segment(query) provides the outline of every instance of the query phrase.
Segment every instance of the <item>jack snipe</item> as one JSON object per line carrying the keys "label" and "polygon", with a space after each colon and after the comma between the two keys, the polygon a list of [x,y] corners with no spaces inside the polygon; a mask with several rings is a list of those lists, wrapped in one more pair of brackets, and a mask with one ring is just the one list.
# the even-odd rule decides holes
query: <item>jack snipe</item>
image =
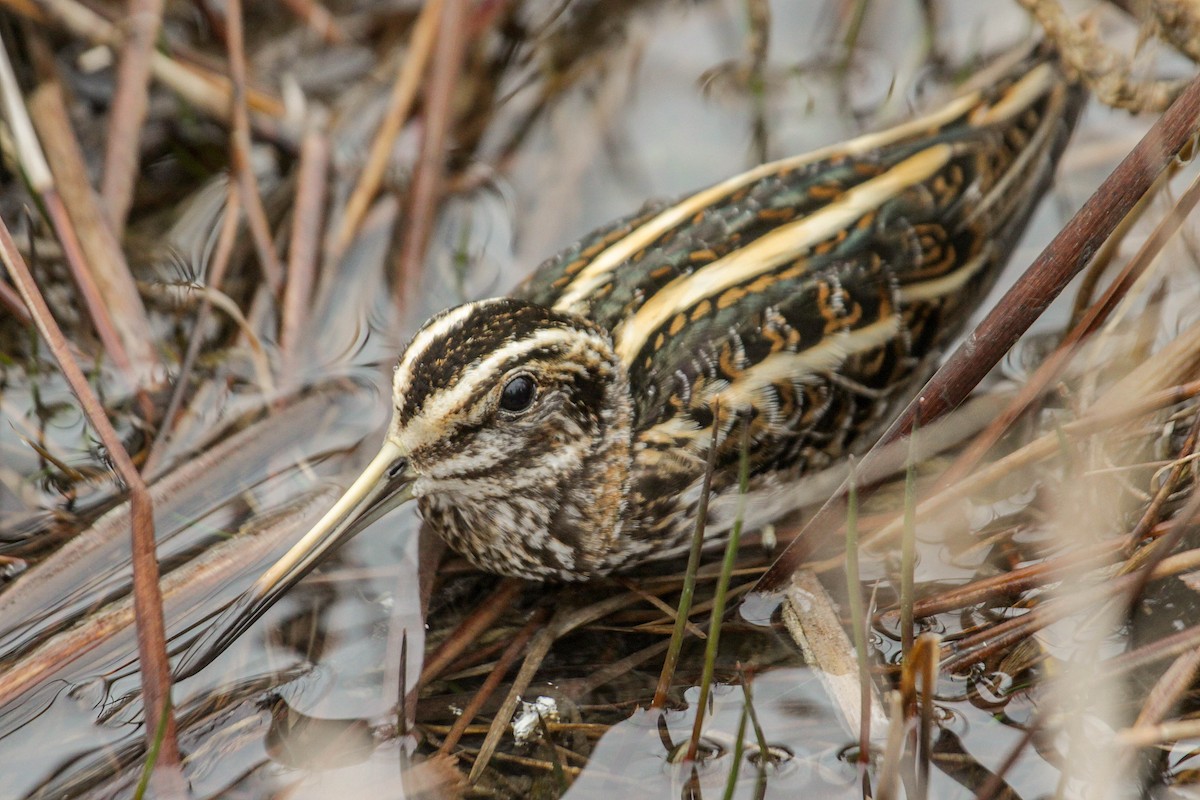
{"label": "jack snipe", "polygon": [[[468,303],[436,315],[411,339],[394,373],[394,415],[381,451],[336,506],[252,590],[260,603],[286,589],[340,539],[385,508],[414,496],[428,525],[482,570],[534,579],[583,580],[678,550],[690,536],[716,408],[720,409],[714,499],[736,492],[737,426],[748,419],[753,492],[784,499],[787,482],[866,444],[879,419],[924,376],[932,353],[958,331],[998,274],[1046,187],[1081,108],[1084,94],[1065,77],[1052,53],[1043,48],[927,117],[806,155],[770,163],[672,203],[652,205],[593,233],[544,264],[509,297]],[[733,520],[715,502],[707,530],[721,534]]]}

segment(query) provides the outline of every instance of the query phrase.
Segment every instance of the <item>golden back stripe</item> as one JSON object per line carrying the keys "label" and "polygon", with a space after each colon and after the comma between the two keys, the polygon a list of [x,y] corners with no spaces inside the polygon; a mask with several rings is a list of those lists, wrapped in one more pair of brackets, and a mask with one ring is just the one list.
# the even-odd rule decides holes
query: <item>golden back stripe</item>
{"label": "golden back stripe", "polygon": [[[738,379],[728,384],[718,381],[691,402],[692,407],[719,403],[722,410],[739,410],[755,405],[758,393],[767,387],[785,381],[800,383],[808,376],[835,372],[849,357],[871,351],[892,341],[900,330],[899,315],[890,315],[861,328],[831,334],[809,348],[796,352],[779,352],[744,370]],[[652,444],[672,445],[682,438],[690,438],[692,444],[707,446],[710,427],[701,428],[687,414],[678,414],[640,434],[639,441]]]}
{"label": "golden back stripe", "polygon": [[979,92],[974,92],[960,97],[934,113],[877,133],[867,134],[848,141],[789,158],[765,164],[701,191],[672,206],[634,230],[597,255],[566,287],[554,305],[555,310],[580,312],[576,306],[584,302],[607,281],[612,272],[635,254],[703,210],[744,187],[771,175],[837,156],[856,156],[938,128],[966,113],[979,102]]}
{"label": "golden back stripe", "polygon": [[905,304],[938,299],[960,290],[988,263],[991,248],[985,247],[984,251],[974,257],[952,272],[938,278],[919,282],[900,287],[897,292],[900,303]]}
{"label": "golden back stripe", "polygon": [[993,104],[980,106],[969,113],[968,122],[973,126],[980,127],[1006,121],[1013,118],[1030,106],[1035,100],[1063,79],[1050,63],[1041,63],[1007,89],[999,100]]}
{"label": "golden back stripe", "polygon": [[605,283],[616,268],[672,229],[682,224],[704,209],[743,188],[770,175],[795,169],[836,156],[856,156],[941,127],[970,111],[970,124],[983,125],[1004,121],[1019,113],[1058,79],[1053,67],[1045,63],[1039,65],[1014,84],[994,106],[978,106],[981,92],[975,91],[962,95],[937,111],[883,131],[864,135],[848,141],[789,158],[765,164],[695,194],[668,208],[601,252],[571,280],[553,306],[556,310],[575,311]]}
{"label": "golden back stripe", "polygon": [[848,190],[836,201],[805,217],[765,234],[748,245],[688,275],[676,279],[655,294],[632,316],[617,327],[615,337],[616,353],[627,364],[632,363],[648,338],[674,315],[739,284],[746,282],[799,257],[814,245],[834,235],[905,189],[922,183],[945,166],[954,154],[954,148],[946,144],[937,144],[918,152],[883,173]]}

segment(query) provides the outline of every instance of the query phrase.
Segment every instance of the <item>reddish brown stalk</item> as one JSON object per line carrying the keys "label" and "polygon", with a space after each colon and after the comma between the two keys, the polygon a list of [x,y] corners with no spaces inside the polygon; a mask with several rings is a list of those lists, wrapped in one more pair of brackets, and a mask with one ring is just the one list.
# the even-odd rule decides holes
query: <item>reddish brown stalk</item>
{"label": "reddish brown stalk", "polygon": [[31,325],[33,320],[18,293],[11,287],[7,283],[0,281],[0,304],[10,313],[23,325]]}
{"label": "reddish brown stalk", "polygon": [[276,298],[281,298],[284,284],[283,267],[276,251],[251,158],[250,118],[247,103],[247,69],[244,46],[244,33],[241,0],[227,0],[228,50],[230,78],[232,82],[231,109],[231,157],[232,167],[239,187],[248,225],[264,278]]}
{"label": "reddish brown stalk", "polygon": [[519,596],[524,585],[522,581],[510,578],[502,581],[490,597],[481,603],[473,614],[463,621],[456,631],[426,660],[419,682],[419,686],[424,686],[434,679],[503,614]]}
{"label": "reddish brown stalk", "polygon": [[1200,624],[1161,638],[1151,643],[1109,659],[1102,665],[1101,677],[1107,678],[1142,670],[1155,662],[1178,656],[1200,648]]}
{"label": "reddish brown stalk", "polygon": [[1101,298],[1092,304],[1055,350],[1023,385],[1008,407],[969,445],[940,479],[939,485],[950,485],[968,474],[1013,423],[1025,413],[1060,374],[1076,353],[1082,341],[1098,330],[1176,232],[1200,199],[1200,176],[1191,184],[1168,214],[1162,220],[1118,276],[1107,288]]}
{"label": "reddish brown stalk", "polygon": [[105,349],[105,355],[134,387],[137,382],[130,357],[124,346],[124,340],[118,333],[110,312],[104,301],[68,213],[56,189],[49,187],[39,195],[81,297],[90,315],[97,334]]}
{"label": "reddish brown stalk", "polygon": [[[176,93],[182,100],[221,122],[229,122],[232,86],[226,77],[195,63],[185,63],[179,59],[153,50],[150,54],[150,65],[155,78]],[[115,24],[86,6],[73,0],[39,0],[39,8],[34,8],[24,0],[0,0],[1,5],[39,25],[54,25],[94,44],[113,46],[119,43],[120,37]],[[262,136],[291,151],[295,149],[294,137],[277,122],[285,115],[281,101],[251,87],[246,95],[251,109],[260,112],[252,117],[253,126]]]}
{"label": "reddish brown stalk", "polygon": [[122,45],[117,48],[119,55],[115,88],[109,115],[104,167],[101,191],[109,221],[117,239],[121,238],[132,199],[138,173],[140,134],[147,113],[151,58],[161,25],[164,0],[129,0],[128,13],[122,25],[125,35]]}
{"label": "reddish brown stalk", "polygon": [[393,83],[386,110],[372,141],[366,162],[343,212],[330,248],[329,264],[336,263],[358,231],[371,203],[378,193],[392,155],[395,139],[410,112],[417,95],[420,79],[423,74],[437,36],[443,0],[427,0],[412,30],[407,54]]}
{"label": "reddish brown stalk", "polygon": [[134,608],[137,628],[147,749],[153,748],[163,712],[167,714],[164,735],[154,773],[157,790],[165,796],[183,796],[184,791],[174,719],[170,707],[170,680],[155,541],[152,501],[148,490],[82,371],[70,354],[65,337],[52,316],[5,224],[0,219],[0,256],[35,321],[40,333],[53,354],[91,424],[99,436],[117,473],[130,492]]}
{"label": "reddish brown stalk", "polygon": [[1099,545],[1085,553],[1072,553],[998,575],[987,577],[917,601],[913,609],[914,617],[918,618],[931,616],[975,605],[997,597],[1014,594],[1054,582],[1066,575],[1076,573],[1082,569],[1093,569],[1113,562],[1124,546],[1124,541],[1113,540]]}
{"label": "reddish brown stalk", "polygon": [[[1200,77],[1195,78],[1040,255],[893,422],[862,460],[862,469],[869,471],[878,451],[912,431],[914,421],[924,428],[937,418],[958,406],[1070,281],[1085,266],[1101,244],[1195,134],[1200,117]],[[800,552],[794,542],[783,552],[755,587],[758,592],[776,592],[786,585],[800,561]],[[835,501],[844,486],[809,521],[800,539],[826,540],[835,533],[840,522]]]}
{"label": "reddish brown stalk", "polygon": [[[109,225],[98,198],[88,181],[86,163],[70,122],[61,87],[57,80],[44,80],[29,98],[29,108],[54,178],[54,186],[43,187],[43,198],[64,248],[79,258],[77,279],[102,339],[109,349],[114,338],[119,339],[120,347],[110,350],[110,355],[118,365],[124,360],[135,387],[147,387],[154,381],[159,362],[145,309],[123,253]],[[80,280],[85,270],[91,278]],[[93,286],[89,289],[84,287],[89,281]],[[103,332],[111,326],[111,335]]]}
{"label": "reddish brown stalk", "polygon": [[446,144],[454,107],[454,99],[465,48],[465,0],[444,0],[426,100],[425,122],[420,151],[407,207],[408,221],[394,275],[393,298],[398,308],[404,308],[407,300],[416,296],[426,250],[436,216],[444,181]]}
{"label": "reddish brown stalk", "polygon": [[531,618],[516,635],[500,657],[495,666],[453,725],[439,749],[439,753],[448,754],[459,741],[465,730],[495,691],[525,648],[531,637],[544,623],[548,614],[548,608],[537,609]]}
{"label": "reddish brown stalk", "polygon": [[[1167,501],[1177,488],[1185,472],[1191,465],[1191,456],[1195,453],[1200,433],[1200,413],[1197,413],[1173,464],[1158,490],[1153,497],[1149,505],[1127,538],[1125,544],[1125,552],[1132,553],[1137,544],[1149,535],[1160,520]],[[1180,526],[1173,526],[1173,529],[1180,529]]]}
{"label": "reddish brown stalk", "polygon": [[294,372],[296,349],[300,341],[312,297],[320,236],[323,225],[330,149],[328,140],[322,127],[314,125],[304,134],[299,161],[296,195],[288,253],[288,278],[284,292],[280,338],[285,375],[290,377]]}

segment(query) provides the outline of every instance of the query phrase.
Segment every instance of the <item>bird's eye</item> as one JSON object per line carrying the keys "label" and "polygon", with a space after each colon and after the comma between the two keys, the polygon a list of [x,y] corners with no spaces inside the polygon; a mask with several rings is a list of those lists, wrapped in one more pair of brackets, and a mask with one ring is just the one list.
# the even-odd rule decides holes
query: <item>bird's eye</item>
{"label": "bird's eye", "polygon": [[502,391],[500,402],[501,409],[511,412],[521,412],[527,410],[533,403],[536,387],[533,378],[527,375],[519,375],[514,377],[506,383]]}

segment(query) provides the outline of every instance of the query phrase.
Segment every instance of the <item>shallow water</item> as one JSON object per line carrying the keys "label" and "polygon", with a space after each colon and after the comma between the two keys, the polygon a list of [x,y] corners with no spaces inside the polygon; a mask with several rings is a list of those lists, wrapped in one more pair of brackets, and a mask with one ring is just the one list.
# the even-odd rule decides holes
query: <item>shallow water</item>
{"label": "shallow water", "polygon": [[[582,3],[559,15],[535,3],[527,11],[539,45],[500,77],[502,103],[468,158],[485,183],[448,201],[434,234],[419,302],[399,320],[390,311],[385,283],[391,231],[404,220],[390,200],[381,201],[314,314],[297,383],[327,385],[327,395],[277,441],[255,427],[246,451],[207,468],[160,505],[158,524],[164,559],[219,546],[236,533],[263,542],[253,559],[232,548],[219,587],[200,586],[168,609],[172,644],[181,648],[193,634],[185,630],[237,593],[328,501],[330,484],[346,484],[371,455],[386,417],[387,367],[421,318],[454,302],[505,292],[542,259],[599,224],[656,197],[669,197],[733,174],[760,161],[812,149],[902,118],[936,92],[918,65],[922,35],[916,2],[873,2],[848,74],[827,67],[841,55],[833,12],[816,1],[774,2],[765,90],[758,96],[738,83],[736,67],[746,65],[744,3],[728,1],[694,4],[649,3],[602,30],[574,25],[593,7]],[[399,766],[413,740],[393,735],[401,689],[417,684],[426,634],[418,593],[417,516],[406,507],[371,526],[284,598],[212,664],[174,687],[191,790],[198,797],[268,797],[285,788],[302,797],[343,790],[401,797],[412,776]],[[102,648],[86,652],[0,708],[0,797],[129,796],[137,777],[143,734],[128,624]],[[820,683],[778,627],[764,626],[730,637],[717,677],[730,680],[736,662],[754,670],[754,705],[767,744],[780,749],[766,763],[748,731],[735,797],[862,797],[862,776],[849,756],[856,738],[838,719]],[[746,702],[741,687],[718,686],[704,737],[719,753],[694,766],[670,763],[671,747],[689,736],[696,689],[675,692],[680,708],[664,715],[636,710],[662,663],[652,657],[621,686],[595,687],[563,704],[612,726],[599,739],[570,745],[591,755],[565,796],[722,796],[734,758],[732,745]],[[1037,704],[997,670],[946,679],[938,697],[941,752],[966,751],[961,761],[994,771],[1020,737],[1020,727]],[[6,368],[0,446],[8,475],[31,476],[46,468],[19,437],[31,437],[82,465],[99,466],[81,418],[48,364],[38,376]],[[1021,270],[1147,126],[1143,120],[1092,107],[1065,160],[1061,179],[1011,260],[1010,273]],[[114,568],[66,573],[95,582],[75,596],[39,579],[44,598],[0,596],[0,604],[26,602],[0,625],[0,662],[8,667],[60,625],[77,624],[101,597],[121,595],[123,535],[105,547]],[[185,466],[189,450],[227,439],[264,403],[243,349],[234,348],[212,369],[209,399],[165,462],[168,474]],[[1015,9],[958,4],[948,8],[938,43],[956,60],[1023,39],[1029,25]],[[622,637],[596,629],[557,647],[544,677],[564,690],[596,668],[663,638],[661,632]],[[46,510],[67,504],[54,488],[5,479],[0,485],[5,542],[57,527]],[[991,553],[983,549],[961,553],[928,530],[917,582],[962,582],[976,575]],[[509,158],[510,138],[545,87],[555,48],[583,50],[579,37],[597,50],[580,60],[582,76],[549,99]],[[1058,767],[1031,748],[1006,778],[1018,797],[1049,795],[1059,779]],[[442,634],[491,584],[450,575],[432,604]],[[208,204],[178,223],[173,234],[180,252],[202,252],[220,208]],[[930,797],[971,797],[980,779],[954,769],[949,755],[931,775]],[[619,586],[566,591],[529,589],[513,610],[606,596]],[[73,510],[109,507],[117,493],[105,480],[84,489]],[[303,756],[290,749],[302,719],[332,721]],[[454,680],[423,700],[443,709],[416,721],[452,722]],[[377,109],[381,95],[339,99],[347,137],[360,125],[355,104]],[[512,766],[515,777],[497,796],[557,786]],[[939,615],[929,626],[950,638],[980,621],[965,615]],[[883,663],[894,663],[896,644],[883,631],[874,638]],[[971,521],[976,530],[1004,511],[980,502]],[[698,648],[689,648],[680,681],[698,677]],[[987,623],[1013,611],[1002,604],[978,613]],[[659,616],[645,604],[623,626]],[[1066,317],[1061,305],[1042,325],[1057,329]],[[335,177],[335,191],[344,193],[350,172]]]}

